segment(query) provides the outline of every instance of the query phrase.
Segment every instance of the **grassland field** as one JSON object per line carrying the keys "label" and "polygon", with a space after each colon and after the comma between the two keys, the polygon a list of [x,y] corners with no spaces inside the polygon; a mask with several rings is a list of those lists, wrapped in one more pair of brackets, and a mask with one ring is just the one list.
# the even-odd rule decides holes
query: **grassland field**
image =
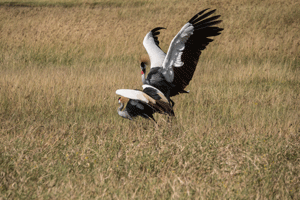
{"label": "grassland field", "polygon": [[[98,0],[32,0],[6,1],[0,0],[0,199],[281,199],[300,199],[300,4],[297,0],[206,0],[200,1],[158,0]],[[224,28],[221,35],[215,38],[202,53],[195,74],[187,89],[191,92],[174,97],[176,117],[168,119],[165,115],[154,114],[158,124],[138,117],[132,121],[121,118],[116,111],[119,106],[115,91],[120,88],[141,89],[139,58],[146,53],[142,43],[147,32],[158,26],[166,27],[159,36],[161,48],[166,51],[171,40],[184,24],[195,14],[205,8],[217,9],[216,14],[220,14],[223,22],[218,26]]]}

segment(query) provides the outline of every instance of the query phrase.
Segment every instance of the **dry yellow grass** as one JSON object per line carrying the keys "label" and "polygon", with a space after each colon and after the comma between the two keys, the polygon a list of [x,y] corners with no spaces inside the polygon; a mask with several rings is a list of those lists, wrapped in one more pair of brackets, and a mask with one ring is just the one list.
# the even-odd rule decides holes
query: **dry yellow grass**
{"label": "dry yellow grass", "polygon": [[[300,56],[300,19],[299,2],[295,0],[259,1],[189,1],[179,2],[174,0],[162,1],[151,0],[147,1],[23,1],[0,1],[0,195],[1,199],[169,199],[300,199]],[[216,8],[223,21],[219,26],[225,29],[203,53],[193,79],[188,87],[190,94],[174,97],[176,117],[168,124],[166,116],[156,115],[158,128],[149,121],[138,118],[133,121],[126,120],[118,116],[116,110],[118,106],[115,90],[121,88],[141,88],[139,61],[145,51],[142,45],[143,38],[148,31],[157,26],[165,27],[159,38],[162,49],[166,51],[171,40],[185,22],[203,8]]]}

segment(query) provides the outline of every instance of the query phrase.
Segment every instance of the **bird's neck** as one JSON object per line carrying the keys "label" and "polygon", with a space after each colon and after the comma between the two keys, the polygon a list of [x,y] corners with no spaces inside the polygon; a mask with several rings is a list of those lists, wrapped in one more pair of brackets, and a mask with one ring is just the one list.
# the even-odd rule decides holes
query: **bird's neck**
{"label": "bird's neck", "polygon": [[145,80],[146,82],[145,77],[146,70],[142,70],[141,72],[141,76],[143,84],[145,84]]}
{"label": "bird's neck", "polygon": [[120,107],[118,108],[118,112],[122,110],[124,108],[124,104],[122,103],[120,103]]}
{"label": "bird's neck", "polygon": [[141,76],[143,84],[147,83],[144,81],[146,81],[145,78],[145,74],[141,74],[143,75]]}

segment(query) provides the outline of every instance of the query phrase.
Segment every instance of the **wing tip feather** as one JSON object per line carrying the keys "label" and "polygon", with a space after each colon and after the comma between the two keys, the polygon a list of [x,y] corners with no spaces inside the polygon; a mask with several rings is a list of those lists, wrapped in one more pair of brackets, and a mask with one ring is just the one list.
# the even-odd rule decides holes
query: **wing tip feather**
{"label": "wing tip feather", "polygon": [[[200,21],[201,20],[202,20],[211,15],[214,13],[215,13],[216,9],[211,10],[205,13],[205,11],[209,10],[211,8],[206,8],[208,9],[205,9],[201,11],[189,20],[189,23],[194,24]],[[222,15],[218,15],[210,18],[213,18],[213,20],[218,18]],[[205,19],[207,20],[211,19],[209,18],[210,19]]]}
{"label": "wing tip feather", "polygon": [[158,30],[167,29],[163,27],[157,27],[153,29],[149,32],[151,32],[153,36],[154,37],[160,34],[160,31]]}

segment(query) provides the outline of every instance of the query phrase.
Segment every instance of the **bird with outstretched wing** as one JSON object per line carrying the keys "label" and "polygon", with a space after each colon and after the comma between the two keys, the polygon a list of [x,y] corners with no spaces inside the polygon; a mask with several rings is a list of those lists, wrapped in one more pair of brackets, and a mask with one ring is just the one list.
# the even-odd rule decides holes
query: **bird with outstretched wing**
{"label": "bird with outstretched wing", "polygon": [[[116,91],[116,94],[120,95],[119,102],[121,105],[118,109],[118,114],[125,118],[131,119],[138,116],[155,120],[152,115],[157,112],[174,116],[173,108],[174,104],[170,97],[174,96],[181,93],[188,93],[184,90],[191,80],[195,71],[201,53],[209,43],[213,41],[210,37],[219,35],[223,29],[215,26],[214,26],[222,21],[218,19],[221,15],[211,16],[216,10],[209,11],[206,9],[199,12],[186,23],[172,40],[167,53],[164,52],[159,46],[158,36],[162,27],[157,27],[152,30],[144,37],[143,44],[150,58],[150,70],[146,78],[145,76],[146,70],[146,66],[144,62],[141,63],[143,88],[143,91],[126,89],[120,89]],[[123,109],[125,104],[127,104],[124,110]]]}

